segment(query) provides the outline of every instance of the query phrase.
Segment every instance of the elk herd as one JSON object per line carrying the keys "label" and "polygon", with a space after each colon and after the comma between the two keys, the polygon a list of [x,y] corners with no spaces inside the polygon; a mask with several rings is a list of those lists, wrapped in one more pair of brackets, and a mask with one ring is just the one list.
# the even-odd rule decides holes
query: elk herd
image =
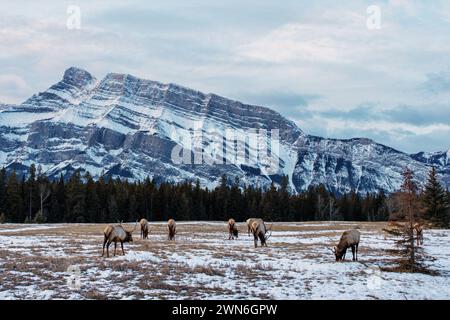
{"label": "elk herd", "polygon": [[[139,223],[141,232],[141,239],[148,239],[149,231],[149,222],[144,218],[135,224],[134,228],[130,230],[126,230],[121,223],[118,225],[109,225],[103,230],[104,236],[102,258],[104,255],[106,246],[106,254],[109,258],[109,247],[114,241],[114,256],[116,255],[117,243],[120,242],[123,256],[125,255],[123,243],[129,242],[133,242],[132,234],[137,228]],[[353,261],[358,261],[358,248],[361,234],[358,226],[353,229],[343,232],[337,245],[331,250],[335,256],[336,261],[340,261],[345,260],[345,256],[348,248],[351,248]],[[262,218],[250,218],[245,221],[248,231],[248,236],[253,235],[254,243],[254,247],[257,248],[259,240],[261,247],[267,246],[267,240],[271,237],[271,232],[272,225],[268,228]],[[233,240],[238,237],[239,232],[235,220],[231,218],[228,221],[227,227],[228,227],[229,240]],[[176,223],[174,219],[169,219],[167,225],[168,241],[175,240],[176,230]],[[422,224],[416,223],[414,226],[414,232],[416,233],[417,245],[423,245],[423,228]]]}

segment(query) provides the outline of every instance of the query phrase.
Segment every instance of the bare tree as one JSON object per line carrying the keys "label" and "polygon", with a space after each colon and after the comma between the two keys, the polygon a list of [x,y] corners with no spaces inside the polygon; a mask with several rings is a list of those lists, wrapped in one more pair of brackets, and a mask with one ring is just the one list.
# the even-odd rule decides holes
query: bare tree
{"label": "bare tree", "polygon": [[417,268],[417,249],[415,243],[416,239],[415,234],[415,214],[419,209],[418,204],[417,187],[414,181],[414,173],[408,168],[406,168],[403,173],[403,183],[398,194],[399,207],[398,209],[403,216],[404,214],[404,223],[392,222],[389,229],[383,229],[388,233],[400,238],[400,240],[397,240],[397,245],[403,249],[404,254],[407,258],[407,262],[406,266],[409,271],[415,271]]}
{"label": "bare tree", "polygon": [[384,200],[384,205],[389,215],[389,220],[398,220],[402,218],[404,218],[400,215],[405,214],[400,210],[399,192],[392,194]]}
{"label": "bare tree", "polygon": [[404,180],[401,189],[401,200],[402,206],[407,218],[406,223],[406,236],[405,241],[409,243],[408,245],[409,249],[409,261],[411,265],[415,265],[415,252],[414,225],[414,210],[417,209],[417,189],[416,185],[413,180],[413,172],[407,167],[403,174]]}
{"label": "bare tree", "polygon": [[317,200],[316,207],[317,211],[316,218],[318,220],[324,220],[324,218],[326,215],[327,204],[323,196],[319,193],[317,196]]}
{"label": "bare tree", "polygon": [[338,212],[338,208],[336,202],[336,201],[333,197],[329,196],[328,198],[328,202],[329,220],[331,221],[333,220],[335,216]]}
{"label": "bare tree", "polygon": [[42,216],[43,219],[44,217],[44,212],[43,210],[45,201],[48,199],[51,193],[52,192],[48,189],[46,184],[42,182],[42,183],[39,184],[39,188],[40,204],[40,213]]}

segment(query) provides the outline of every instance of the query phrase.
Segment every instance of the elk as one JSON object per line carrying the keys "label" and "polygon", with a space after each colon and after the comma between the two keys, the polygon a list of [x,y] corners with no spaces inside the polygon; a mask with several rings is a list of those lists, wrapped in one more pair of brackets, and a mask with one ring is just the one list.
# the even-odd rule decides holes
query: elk
{"label": "elk", "polygon": [[267,248],[267,244],[266,241],[270,238],[271,234],[267,235],[266,235],[271,228],[267,229],[265,224],[262,219],[255,219],[252,223],[250,228],[252,233],[253,233],[254,239],[254,243],[255,249],[257,246],[258,238],[261,242],[261,246],[266,246]]}
{"label": "elk", "polygon": [[413,227],[416,233],[417,246],[422,245],[423,245],[423,225],[419,223],[415,223]]}
{"label": "elk", "polygon": [[238,238],[238,230],[234,218],[233,220],[232,218],[228,220],[228,226],[229,236],[229,240],[236,238],[234,237]]}
{"label": "elk", "polygon": [[334,253],[337,261],[345,259],[346,252],[349,247],[352,249],[353,261],[357,261],[358,249],[359,244],[360,240],[360,233],[356,228],[351,230],[350,230],[343,233],[337,246],[333,248],[332,252]]}
{"label": "elk", "polygon": [[124,228],[121,224],[115,226],[109,225],[103,230],[104,235],[104,239],[102,257],[104,256],[105,248],[106,244],[107,257],[109,257],[109,247],[112,242],[114,242],[114,256],[116,255],[117,241],[121,243],[122,252],[124,256],[125,254],[123,246],[123,242],[133,242],[132,233],[136,230],[137,226],[137,221],[134,229],[129,231]]}
{"label": "elk", "polygon": [[167,224],[168,230],[168,240],[174,240],[176,232],[176,224],[174,219],[169,219],[168,222],[168,226]]}
{"label": "elk", "polygon": [[140,223],[141,233],[141,239],[148,239],[149,228],[149,224],[147,220],[144,218],[140,220],[139,225]]}
{"label": "elk", "polygon": [[263,220],[259,218],[250,218],[246,220],[246,223],[248,227],[248,236],[250,236],[251,228],[252,224],[254,221],[258,221],[263,222]]}

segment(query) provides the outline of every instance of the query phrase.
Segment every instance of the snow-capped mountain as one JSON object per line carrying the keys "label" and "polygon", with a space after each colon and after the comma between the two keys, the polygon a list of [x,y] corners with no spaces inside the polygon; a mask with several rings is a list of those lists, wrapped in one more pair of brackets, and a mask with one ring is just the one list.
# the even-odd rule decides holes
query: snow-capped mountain
{"label": "snow-capped mountain", "polygon": [[[307,135],[293,123],[274,111],[264,107],[248,105],[212,94],[207,94],[173,84],[168,84],[136,78],[130,75],[111,73],[99,81],[87,71],[72,67],[65,71],[63,79],[45,91],[33,96],[23,103],[0,110],[0,166],[6,166],[9,170],[26,171],[32,163],[39,164],[49,176],[68,175],[75,170],[89,171],[95,178],[103,174],[135,180],[141,180],[149,176],[158,180],[175,181],[199,179],[203,186],[215,186],[223,173],[232,179],[237,175],[242,183],[267,186],[273,181],[278,184],[282,175],[288,175],[291,189],[295,191],[305,190],[310,186],[322,183],[337,194],[352,190],[360,192],[396,191],[401,183],[401,172],[407,166],[414,170],[419,181],[424,181],[431,164],[436,165],[448,187],[450,183],[448,152],[444,161],[424,162],[425,156],[409,155],[366,139],[334,140]],[[175,162],[173,155],[177,147],[193,150],[192,141],[205,157],[205,161]],[[263,157],[258,156],[251,162],[243,160],[256,147],[255,140],[260,145],[267,144],[271,159],[275,159],[279,166],[272,167],[272,162]],[[255,129],[268,131],[279,129],[279,144],[270,143],[270,135],[261,135],[254,139],[247,136]],[[228,136],[230,131],[234,134],[232,145],[217,148],[217,142]],[[226,158],[226,164],[211,164],[206,160]],[[243,147],[244,153],[241,158],[233,156],[233,151],[239,153],[239,145]],[[201,140],[196,133],[201,133]]]}
{"label": "snow-capped mountain", "polygon": [[440,152],[420,152],[416,154],[411,155],[412,158],[416,160],[426,164],[430,166],[434,166],[439,172],[441,174],[442,180],[447,187],[447,189],[450,185],[450,148],[446,151]]}
{"label": "snow-capped mountain", "polygon": [[9,106],[10,105],[4,104],[0,102],[0,111],[7,109]]}

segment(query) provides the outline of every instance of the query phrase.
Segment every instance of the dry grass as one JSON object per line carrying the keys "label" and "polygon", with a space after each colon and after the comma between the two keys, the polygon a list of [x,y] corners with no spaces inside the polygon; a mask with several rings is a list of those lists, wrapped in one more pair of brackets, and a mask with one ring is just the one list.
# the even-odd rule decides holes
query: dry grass
{"label": "dry grass", "polygon": [[[45,229],[27,229],[20,225],[0,225],[0,236],[11,236],[12,240],[41,239],[45,240],[30,244],[12,243],[0,251],[0,291],[16,292],[18,297],[40,298],[39,291],[54,291],[53,298],[116,299],[131,297],[135,299],[167,299],[176,298],[201,299],[211,297],[249,297],[265,299],[273,298],[273,293],[267,283],[281,292],[296,283],[294,288],[307,294],[323,282],[307,279],[301,283],[296,282],[297,270],[289,265],[289,261],[299,260],[314,263],[334,263],[332,255],[325,249],[336,243],[342,232],[357,225],[367,233],[380,233],[387,223],[274,223],[272,229],[274,235],[268,242],[268,248],[253,248],[253,237],[247,237],[247,227],[242,223],[237,224],[241,235],[238,240],[227,240],[226,224],[179,223],[177,227],[178,233],[175,241],[168,241],[165,224],[151,224],[149,240],[139,240],[139,230],[134,235],[134,242],[124,244],[126,255],[122,256],[120,246],[116,257],[112,256],[113,246],[109,247],[111,258],[102,258],[103,230],[107,224],[87,224],[55,225]],[[392,259],[399,256],[398,250],[370,248],[363,246],[359,249],[360,256],[370,256],[365,259],[366,264],[379,263],[381,259],[391,258],[391,262],[400,263],[387,271],[402,272],[400,260]],[[73,291],[67,290],[68,266],[80,266],[82,277],[82,289]],[[34,295],[16,289],[21,286],[34,286],[38,289]],[[264,283],[264,290],[259,289],[251,290],[249,283]],[[295,242],[299,239],[315,240],[311,242]],[[277,231],[285,240],[279,242]],[[286,265],[278,265],[279,260],[285,261]],[[126,228],[132,228],[135,224],[127,224]],[[15,229],[22,229],[15,232],[10,232]]]}

